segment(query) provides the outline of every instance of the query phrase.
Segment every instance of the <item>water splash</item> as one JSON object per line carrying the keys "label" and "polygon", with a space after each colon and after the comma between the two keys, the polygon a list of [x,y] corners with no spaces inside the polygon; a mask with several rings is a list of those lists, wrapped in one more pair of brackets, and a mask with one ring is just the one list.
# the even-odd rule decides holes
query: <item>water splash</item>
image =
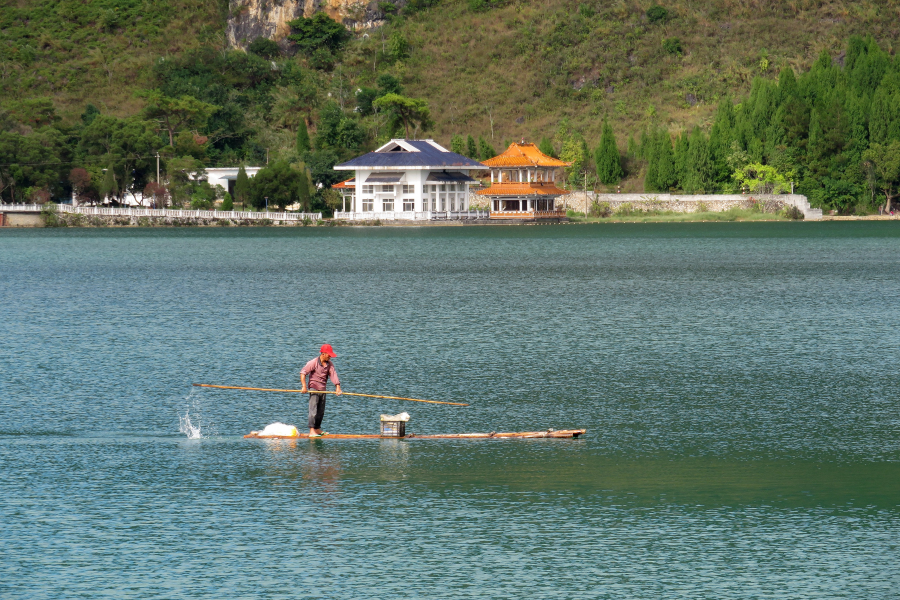
{"label": "water splash", "polygon": [[188,402],[184,415],[179,414],[179,431],[189,439],[202,439],[208,437],[211,433],[215,433],[213,427],[208,424],[205,425],[206,433],[204,436],[204,424],[201,400],[203,399],[201,394],[195,394],[196,388],[192,388],[191,393],[184,399]]}
{"label": "water splash", "polygon": [[194,425],[191,420],[190,411],[188,410],[185,414],[179,416],[179,431],[184,434],[185,434],[188,439],[202,439],[200,416],[197,417],[197,426]]}

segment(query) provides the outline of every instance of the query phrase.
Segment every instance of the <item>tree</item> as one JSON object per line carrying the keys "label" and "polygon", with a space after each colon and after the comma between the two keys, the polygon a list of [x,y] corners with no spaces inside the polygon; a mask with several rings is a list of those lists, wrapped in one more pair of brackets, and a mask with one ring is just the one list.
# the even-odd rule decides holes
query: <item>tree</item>
{"label": "tree", "polygon": [[234,187],[234,199],[238,201],[245,211],[250,198],[250,184],[248,175],[243,165],[242,164],[239,168]]}
{"label": "tree", "polygon": [[234,206],[232,197],[230,193],[226,192],[224,195],[223,201],[221,207],[221,211],[233,211]]}
{"label": "tree", "polygon": [[301,122],[298,126],[296,142],[296,146],[297,152],[301,155],[311,150],[311,145],[306,124]]}
{"label": "tree", "polygon": [[475,140],[471,134],[468,134],[466,142],[466,150],[465,155],[469,158],[477,160],[478,156],[478,149]]}
{"label": "tree", "polygon": [[260,170],[254,178],[251,191],[251,203],[258,208],[262,208],[266,206],[275,206],[282,210],[288,205],[296,203],[300,200],[300,184],[308,185],[308,180],[302,171],[292,168],[288,161],[280,160]]}
{"label": "tree", "polygon": [[420,127],[427,131],[433,124],[427,102],[423,100],[409,98],[393,93],[389,93],[373,101],[373,106],[390,114],[392,118],[403,125],[406,138],[409,139],[410,126]]}
{"label": "tree", "polygon": [[154,182],[149,182],[145,187],[143,191],[143,199],[149,199],[153,208],[164,208],[168,206],[169,195],[166,187],[160,183]]}
{"label": "tree", "polygon": [[598,180],[606,185],[611,185],[617,183],[624,175],[621,165],[621,159],[613,132],[608,122],[604,122],[600,143],[595,153],[595,161]]}
{"label": "tree", "polygon": [[92,179],[90,174],[85,168],[77,167],[71,170],[69,174],[69,181],[72,186],[73,193],[76,200],[81,203],[92,203],[98,201],[98,196],[97,191],[92,184]]}
{"label": "tree", "polygon": [[99,193],[102,200],[106,201],[112,198],[118,197],[119,193],[119,187],[115,177],[115,171],[111,163],[104,171],[104,176],[99,186]]}
{"label": "tree", "polygon": [[863,154],[863,160],[872,164],[880,187],[885,195],[885,211],[890,211],[892,201],[897,195],[894,191],[896,184],[900,183],[900,141],[895,140],[887,144],[872,144]]}
{"label": "tree", "polygon": [[765,194],[777,194],[790,191],[790,180],[794,174],[790,172],[783,174],[778,172],[776,168],[771,166],[757,163],[752,163],[736,170],[733,175],[734,180],[742,190],[745,186],[750,193]]}
{"label": "tree", "polygon": [[278,57],[280,54],[280,50],[277,43],[265,37],[258,37],[247,46],[247,51],[251,53],[266,59],[272,59]]}
{"label": "tree", "polygon": [[183,95],[177,98],[166,96],[159,90],[150,90],[137,94],[147,102],[144,111],[145,117],[159,122],[161,130],[165,130],[169,137],[169,144],[174,147],[175,141],[175,133],[182,128],[203,129],[211,115],[217,111],[220,107],[199,100],[189,95]]}
{"label": "tree", "polygon": [[451,139],[451,151],[458,154],[463,155],[465,154],[465,141],[461,135],[454,135]]}
{"label": "tree", "polygon": [[558,159],[558,155],[555,149],[551,140],[547,137],[543,137],[540,141],[538,145],[538,150],[544,154]]}
{"label": "tree", "polygon": [[490,159],[497,155],[493,147],[481,136],[479,136],[479,143],[478,160],[483,161]]}
{"label": "tree", "polygon": [[287,38],[295,43],[299,51],[310,56],[315,50],[324,48],[334,52],[339,51],[352,35],[342,24],[335,21],[324,13],[320,12],[308,18],[303,17],[287,22],[292,32]]}

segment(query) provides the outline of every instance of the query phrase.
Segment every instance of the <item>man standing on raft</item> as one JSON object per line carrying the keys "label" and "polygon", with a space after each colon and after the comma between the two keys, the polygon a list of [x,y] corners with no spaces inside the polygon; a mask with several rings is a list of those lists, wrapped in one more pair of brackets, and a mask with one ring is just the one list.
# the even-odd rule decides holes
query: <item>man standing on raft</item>
{"label": "man standing on raft", "polygon": [[[325,344],[321,347],[319,357],[312,359],[300,370],[301,393],[310,393],[309,404],[309,416],[308,425],[310,430],[309,434],[310,438],[322,437],[328,433],[322,431],[321,427],[326,401],[326,393],[315,393],[319,391],[324,392],[329,378],[335,386],[337,396],[342,394],[340,383],[335,369],[331,359],[337,357],[330,344]],[[307,389],[307,376],[309,376],[309,385]]]}

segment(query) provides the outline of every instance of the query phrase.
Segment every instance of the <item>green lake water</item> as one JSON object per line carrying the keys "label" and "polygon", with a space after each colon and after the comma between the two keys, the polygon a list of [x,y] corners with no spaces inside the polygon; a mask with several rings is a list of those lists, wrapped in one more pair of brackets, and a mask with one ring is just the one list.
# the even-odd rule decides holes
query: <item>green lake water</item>
{"label": "green lake water", "polygon": [[[900,598],[900,229],[894,223],[726,223],[513,227],[1,230],[0,243],[0,598],[658,598]],[[410,412],[409,432],[440,433],[586,428],[589,434],[577,440],[243,440],[242,435],[276,421],[305,425],[306,396],[191,388],[191,382],[296,388],[299,368],[326,342],[334,346],[345,391],[472,403],[466,408],[348,397],[329,397],[324,427],[333,433],[376,433],[380,413]]]}

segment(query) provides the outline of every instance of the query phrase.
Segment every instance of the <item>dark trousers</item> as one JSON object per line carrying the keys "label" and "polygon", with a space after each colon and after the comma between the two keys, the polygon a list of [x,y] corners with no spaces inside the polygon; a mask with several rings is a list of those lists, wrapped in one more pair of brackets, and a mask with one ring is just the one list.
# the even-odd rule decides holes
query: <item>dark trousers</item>
{"label": "dark trousers", "polygon": [[321,428],[322,421],[324,416],[326,399],[326,394],[322,394],[310,393],[309,404],[309,413],[308,424],[310,429],[317,429]]}

